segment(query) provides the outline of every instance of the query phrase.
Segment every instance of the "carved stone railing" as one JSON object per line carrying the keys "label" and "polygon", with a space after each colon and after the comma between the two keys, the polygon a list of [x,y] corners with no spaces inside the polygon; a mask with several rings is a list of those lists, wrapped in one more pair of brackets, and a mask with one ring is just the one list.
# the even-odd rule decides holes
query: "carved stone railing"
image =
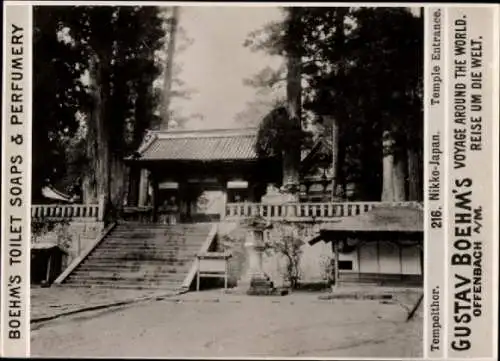
{"label": "carved stone railing", "polygon": [[399,206],[418,206],[417,202],[341,202],[335,203],[331,202],[325,203],[291,203],[279,204],[251,203],[246,202],[242,203],[227,203],[225,209],[224,220],[235,220],[248,218],[258,216],[271,220],[306,221],[328,221],[334,218],[342,217],[355,216],[370,211],[373,207],[382,205]]}
{"label": "carved stone railing", "polygon": [[94,221],[102,221],[104,216],[104,200],[102,199],[96,204],[36,204],[31,206],[31,218],[34,219],[50,219],[48,220],[62,219],[83,221],[87,220]]}

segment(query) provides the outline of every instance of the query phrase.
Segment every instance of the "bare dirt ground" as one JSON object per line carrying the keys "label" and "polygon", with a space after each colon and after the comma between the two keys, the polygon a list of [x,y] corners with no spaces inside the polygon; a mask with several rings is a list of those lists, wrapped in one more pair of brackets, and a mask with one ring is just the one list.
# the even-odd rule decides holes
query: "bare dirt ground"
{"label": "bare dirt ground", "polygon": [[[121,308],[70,316],[34,325],[31,334],[31,355],[46,357],[263,357],[422,357],[422,318],[420,311],[413,321],[406,322],[407,310],[397,302],[383,302],[372,300],[318,300],[318,294],[296,293],[282,297],[257,297],[223,294],[219,291],[208,291],[177,296]],[[407,303],[417,298],[404,295],[400,299]]]}
{"label": "bare dirt ground", "polygon": [[49,318],[66,313],[73,312],[90,307],[96,307],[108,305],[113,303],[124,302],[137,299],[169,294],[175,293],[157,290],[111,289],[99,288],[95,289],[89,288],[82,288],[54,287],[48,288],[32,287],[30,291],[31,307],[31,320]]}

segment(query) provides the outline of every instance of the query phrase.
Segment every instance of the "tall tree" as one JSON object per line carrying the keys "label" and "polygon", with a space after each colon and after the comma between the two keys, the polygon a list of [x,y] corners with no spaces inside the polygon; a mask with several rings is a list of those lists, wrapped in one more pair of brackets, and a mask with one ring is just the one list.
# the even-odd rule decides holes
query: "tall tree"
{"label": "tall tree", "polygon": [[[338,171],[343,183],[356,183],[357,199],[380,200],[383,192],[383,136],[389,139],[390,149],[386,149],[386,166],[391,162],[392,170],[386,170],[385,174],[391,174],[391,199],[406,199],[407,189],[413,189],[411,197],[418,198],[422,191],[419,187],[421,174],[416,165],[421,164],[422,126],[422,86],[421,69],[422,27],[421,20],[402,8],[302,8],[303,46],[302,82],[307,84],[303,89],[304,107],[322,116],[323,120],[337,121],[339,142]],[[265,50],[272,54],[283,54],[283,31],[278,24],[272,24],[252,34],[247,42],[254,50]]]}
{"label": "tall tree", "polygon": [[[288,16],[286,22],[286,27],[284,43],[285,47],[287,67],[287,82],[286,86],[288,122],[290,122],[290,129],[295,132],[300,132],[301,128],[302,98],[302,86],[301,82],[302,78],[302,56],[303,50],[302,41],[303,37],[302,29],[301,8],[291,6],[288,10]],[[293,146],[285,150],[283,157],[283,185],[291,194],[297,194],[299,189],[300,182],[299,175],[300,159],[301,151],[300,147]]]}
{"label": "tall tree", "polygon": [[169,40],[168,38],[167,56],[164,74],[163,96],[162,103],[160,108],[162,112],[161,116],[162,128],[167,129],[170,118],[170,108],[172,93],[173,72],[174,58],[176,50],[177,30],[179,19],[179,6],[174,6],[172,10],[172,16],[170,20],[170,28],[168,34]]}
{"label": "tall tree", "polygon": [[[165,31],[158,7],[143,6],[109,7],[78,6],[80,7],[46,7],[48,13],[58,15],[58,27],[48,30],[62,48],[74,55],[72,59],[62,51],[55,52],[54,57],[62,59],[72,71],[78,71],[78,85],[65,83],[66,92],[70,92],[81,87],[84,94],[91,100],[82,106],[81,102],[74,106],[86,114],[85,121],[87,152],[87,165],[82,171],[85,177],[83,193],[86,201],[94,202],[99,194],[106,195],[113,208],[119,207],[126,189],[126,171],[122,158],[135,149],[142,140],[144,132],[155,119],[154,110],[158,101],[158,96],[151,85],[160,73],[161,68],[158,59],[157,51],[161,48]],[[42,11],[35,15],[35,21],[44,22]],[[87,85],[82,84],[82,74],[86,74],[90,80]],[[89,59],[86,63],[74,59]],[[56,106],[53,101],[51,108]]]}
{"label": "tall tree", "polygon": [[41,190],[46,183],[54,184],[62,179],[67,170],[66,160],[70,142],[75,135],[80,125],[79,111],[88,108],[90,99],[81,78],[86,70],[86,65],[78,50],[67,36],[65,22],[67,7],[34,6],[33,11],[33,50],[34,54],[33,71],[33,113],[32,170],[32,199],[34,203],[43,201]]}

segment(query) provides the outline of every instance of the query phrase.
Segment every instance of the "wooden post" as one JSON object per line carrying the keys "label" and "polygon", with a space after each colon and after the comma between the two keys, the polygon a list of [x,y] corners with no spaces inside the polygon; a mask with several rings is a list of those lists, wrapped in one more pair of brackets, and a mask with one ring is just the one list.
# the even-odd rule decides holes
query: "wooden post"
{"label": "wooden post", "polygon": [[46,275],[46,281],[47,285],[50,284],[50,277],[51,267],[52,259],[52,255],[49,255],[47,268]]}
{"label": "wooden post", "polygon": [[226,257],[224,260],[225,264],[225,268],[224,281],[224,289],[226,290],[228,286],[228,260]]}
{"label": "wooden post", "polygon": [[406,320],[407,322],[411,320],[422,302],[424,295],[423,293],[419,298],[417,302],[409,313]]}
{"label": "wooden post", "polygon": [[159,186],[158,181],[155,176],[151,177],[152,189],[152,196],[153,208],[152,213],[153,211],[152,218],[152,222],[157,222],[158,215],[159,199]]}
{"label": "wooden post", "polygon": [[196,291],[199,291],[200,287],[200,257],[197,256],[196,264],[197,274]]}
{"label": "wooden post", "polygon": [[146,169],[142,169],[140,170],[139,181],[138,198],[137,205],[140,206],[145,206],[147,202],[148,184],[149,171]]}
{"label": "wooden post", "polygon": [[339,282],[339,253],[338,240],[334,239],[333,241],[332,239],[332,243],[334,254],[334,288],[338,288]]}

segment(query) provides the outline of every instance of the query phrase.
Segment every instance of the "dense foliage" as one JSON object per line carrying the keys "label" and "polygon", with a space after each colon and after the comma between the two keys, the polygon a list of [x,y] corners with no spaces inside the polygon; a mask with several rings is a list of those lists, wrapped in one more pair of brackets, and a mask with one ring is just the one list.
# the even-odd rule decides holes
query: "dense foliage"
{"label": "dense foliage", "polygon": [[[383,134],[389,134],[394,141],[390,151],[394,154],[398,167],[403,167],[408,198],[421,199],[421,172],[411,168],[422,162],[422,79],[423,19],[402,8],[322,8],[298,8],[300,36],[288,33],[289,26],[284,22],[273,23],[251,34],[246,43],[251,49],[275,55],[289,56],[288,43],[293,42],[295,51],[301,54],[302,62],[301,83],[304,109],[312,114],[312,120],[322,124],[326,134],[330,134],[332,118],[339,130],[339,140],[335,146],[339,147],[338,172],[342,182],[356,184],[358,198],[380,200],[382,183],[382,144]],[[282,68],[272,73],[268,68],[258,75],[253,85],[260,86],[271,86],[281,79]],[[269,139],[277,130],[267,126],[268,132],[261,132],[261,139]],[[272,112],[263,121],[268,122]],[[281,144],[276,142],[277,149],[281,149]],[[269,145],[265,140],[259,143]],[[259,152],[265,154],[269,150]]]}
{"label": "dense foliage", "polygon": [[105,192],[112,201],[118,201],[118,196],[110,182],[114,180],[124,182],[122,159],[141,142],[145,130],[157,122],[154,111],[159,98],[152,85],[162,69],[156,53],[162,46],[166,32],[163,15],[159,8],[134,6],[112,7],[75,6],[69,7],[42,7],[34,7],[34,102],[33,185],[33,197],[38,199],[41,186],[46,182],[56,183],[67,171],[68,158],[79,162],[76,179],[87,178],[83,186],[86,200],[91,201],[97,197],[96,192]]}

